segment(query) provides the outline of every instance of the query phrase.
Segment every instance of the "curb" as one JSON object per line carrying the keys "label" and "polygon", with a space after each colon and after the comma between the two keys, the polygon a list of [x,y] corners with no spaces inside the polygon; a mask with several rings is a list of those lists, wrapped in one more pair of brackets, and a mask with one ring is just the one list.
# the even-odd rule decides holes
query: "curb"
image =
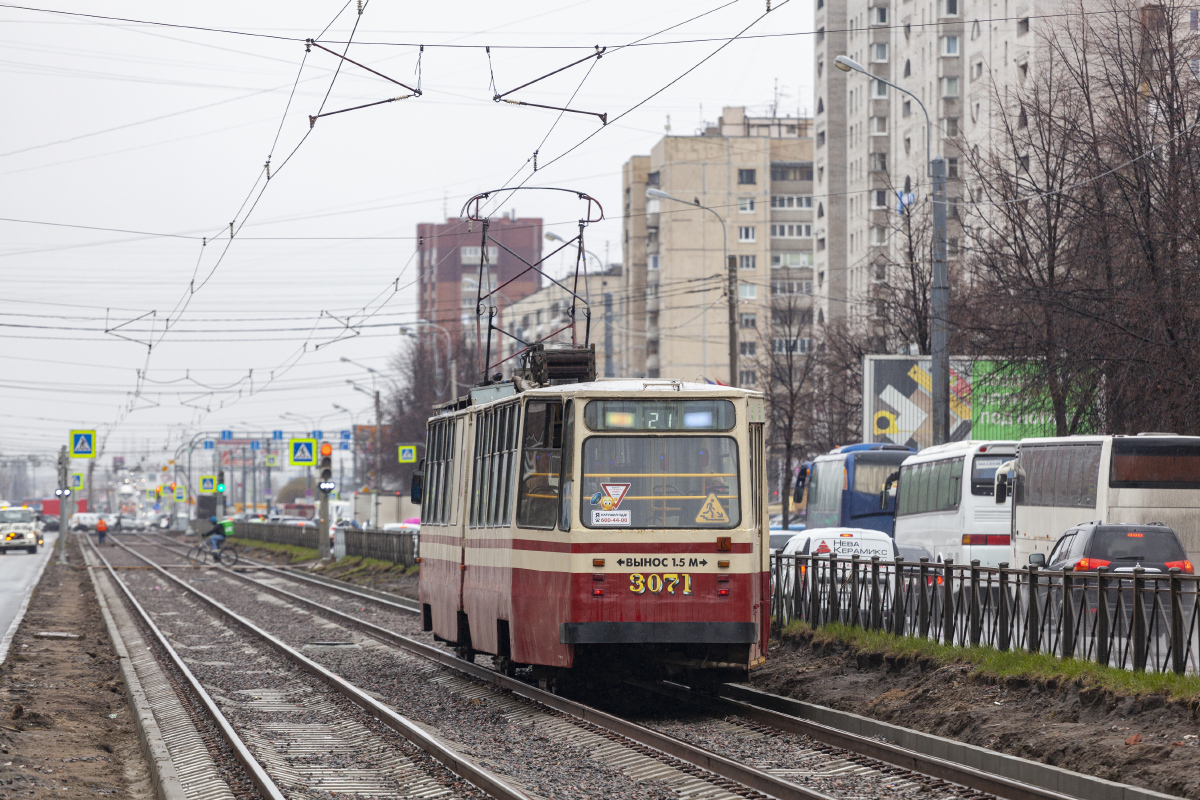
{"label": "curb", "polygon": [[740,684],[723,684],[719,695],[865,737],[875,737],[918,753],[987,772],[1037,787],[1088,800],[1179,800],[1176,796],[1098,778],[931,734],[921,732],[855,714],[768,693]]}
{"label": "curb", "polygon": [[[153,779],[158,800],[186,800],[187,796],[150,705],[135,671],[127,649],[119,631],[104,591],[94,569],[88,571],[109,636],[117,655],[132,711],[137,721],[139,740]],[[90,562],[90,554],[85,554],[85,558]]]}
{"label": "curb", "polygon": [[13,639],[27,612],[33,594],[38,586],[46,568],[53,556],[53,548],[48,548],[47,554],[37,574],[33,580],[13,621],[0,642],[0,666],[5,662]]}

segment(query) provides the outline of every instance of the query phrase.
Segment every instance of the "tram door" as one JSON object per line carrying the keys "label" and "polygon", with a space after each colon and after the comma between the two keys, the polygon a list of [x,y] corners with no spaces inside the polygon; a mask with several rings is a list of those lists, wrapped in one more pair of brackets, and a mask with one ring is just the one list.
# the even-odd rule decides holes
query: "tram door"
{"label": "tram door", "polygon": [[757,642],[751,647],[750,664],[755,665],[764,660],[769,633],[770,608],[770,594],[767,587],[770,572],[763,572],[762,559],[768,542],[766,531],[768,521],[765,506],[765,474],[764,423],[753,422],[749,424],[749,449],[751,484],[751,499],[752,519],[755,525],[757,539],[754,555],[759,559],[751,573],[758,573],[759,583],[753,608],[753,621],[758,625],[759,635]]}

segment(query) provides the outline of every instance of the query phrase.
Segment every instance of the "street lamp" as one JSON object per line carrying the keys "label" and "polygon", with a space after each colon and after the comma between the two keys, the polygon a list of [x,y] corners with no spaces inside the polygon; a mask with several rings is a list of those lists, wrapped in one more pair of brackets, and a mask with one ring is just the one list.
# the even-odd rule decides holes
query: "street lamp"
{"label": "street lamp", "polygon": [[[721,223],[723,239],[723,261],[726,265],[728,274],[728,290],[729,362],[729,386],[738,387],[738,381],[737,288],[737,279],[736,264],[730,261],[727,251],[727,234],[725,219],[713,209],[701,204],[697,198],[690,204],[713,213]],[[659,189],[649,187],[646,191],[646,197],[656,199],[666,199],[686,204],[687,203]]]}
{"label": "street lamp", "polygon": [[[450,332],[442,326],[424,319],[419,319],[413,324],[433,328],[446,337],[446,361],[449,376],[446,385],[446,400],[454,400],[458,389],[456,360],[452,351],[452,338]],[[406,325],[400,327],[400,334],[411,338],[418,339],[415,333]],[[436,369],[436,346],[434,350]]]}
{"label": "street lamp", "polygon": [[928,174],[932,178],[933,226],[933,270],[931,292],[932,405],[933,409],[933,444],[943,444],[949,440],[949,351],[948,346],[949,294],[946,254],[946,203],[945,198],[946,162],[941,154],[931,157],[931,123],[928,111],[918,96],[885,79],[870,73],[859,63],[845,55],[838,55],[834,64],[844,72],[856,71],[893,88],[915,100],[925,114],[927,126],[926,139]]}
{"label": "street lamp", "polygon": [[[380,394],[378,390],[369,391],[356,384],[353,380],[347,379],[346,383],[354,389],[373,398],[375,408],[376,424],[376,495],[382,490],[383,483],[382,476],[382,431]],[[343,357],[342,361],[350,361]]]}
{"label": "street lamp", "polygon": [[353,467],[353,483],[356,488],[359,484],[358,461],[357,457],[358,453],[358,436],[357,414],[363,412],[354,412],[345,407],[338,404],[333,404],[333,408],[347,414],[351,418],[352,428],[352,440],[354,444],[354,448],[352,453]]}

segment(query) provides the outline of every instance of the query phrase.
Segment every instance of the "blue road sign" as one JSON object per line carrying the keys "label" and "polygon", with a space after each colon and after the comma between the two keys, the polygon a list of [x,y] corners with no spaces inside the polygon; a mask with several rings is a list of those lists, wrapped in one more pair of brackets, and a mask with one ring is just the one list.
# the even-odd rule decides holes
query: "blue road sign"
{"label": "blue road sign", "polygon": [[398,457],[399,463],[415,463],[417,459],[415,446],[400,446],[399,448]]}
{"label": "blue road sign", "polygon": [[215,448],[215,444],[213,440],[203,440],[203,450],[212,450]]}
{"label": "blue road sign", "polygon": [[346,451],[350,450],[350,442],[344,440],[340,442],[340,450],[344,450]]}
{"label": "blue road sign", "polygon": [[261,449],[261,442],[257,440],[251,442],[251,450],[256,451]]}
{"label": "blue road sign", "polygon": [[215,493],[216,489],[216,476],[200,476],[200,493]]}
{"label": "blue road sign", "polygon": [[70,433],[70,457],[75,458],[95,458],[95,430],[72,430]]}
{"label": "blue road sign", "polygon": [[233,439],[233,432],[230,430],[222,430],[220,433],[220,438],[222,441],[231,440]]}
{"label": "blue road sign", "polygon": [[272,439],[275,441],[282,441],[284,438],[284,432],[281,430],[273,430],[272,433]]}
{"label": "blue road sign", "polygon": [[323,431],[319,430],[314,430],[311,434],[312,438],[319,440],[323,439]]}
{"label": "blue road sign", "polygon": [[340,439],[344,441],[352,439],[352,432],[349,430],[341,430],[340,433]]}
{"label": "blue road sign", "polygon": [[314,439],[292,439],[290,442],[290,454],[289,461],[292,466],[315,466],[317,462],[317,441]]}
{"label": "blue road sign", "polygon": [[161,504],[157,502],[153,504],[153,510],[158,511],[162,508]]}

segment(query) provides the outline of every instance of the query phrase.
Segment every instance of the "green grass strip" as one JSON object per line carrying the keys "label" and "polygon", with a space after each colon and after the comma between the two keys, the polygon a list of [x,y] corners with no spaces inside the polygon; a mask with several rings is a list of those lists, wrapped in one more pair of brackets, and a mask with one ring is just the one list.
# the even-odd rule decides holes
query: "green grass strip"
{"label": "green grass strip", "polygon": [[1098,688],[1118,695],[1129,696],[1161,694],[1183,702],[1200,698],[1200,674],[1177,675],[1172,672],[1136,672],[1105,666],[1079,659],[1064,659],[1045,653],[1032,653],[1022,650],[1001,651],[990,647],[955,647],[912,636],[898,637],[882,631],[869,631],[840,624],[827,625],[815,630],[806,623],[798,621],[790,624],[783,632],[783,637],[807,640],[814,646],[842,644],[861,654],[878,655],[888,660],[926,662],[939,666],[959,663],[972,664],[974,676],[1001,681],[1022,680],[1051,687],[1076,686],[1080,688]]}
{"label": "green grass strip", "polygon": [[260,549],[276,553],[290,556],[290,563],[297,563],[317,559],[319,555],[318,549],[262,541],[253,539],[247,539],[235,537],[229,537],[227,541],[240,547]]}

